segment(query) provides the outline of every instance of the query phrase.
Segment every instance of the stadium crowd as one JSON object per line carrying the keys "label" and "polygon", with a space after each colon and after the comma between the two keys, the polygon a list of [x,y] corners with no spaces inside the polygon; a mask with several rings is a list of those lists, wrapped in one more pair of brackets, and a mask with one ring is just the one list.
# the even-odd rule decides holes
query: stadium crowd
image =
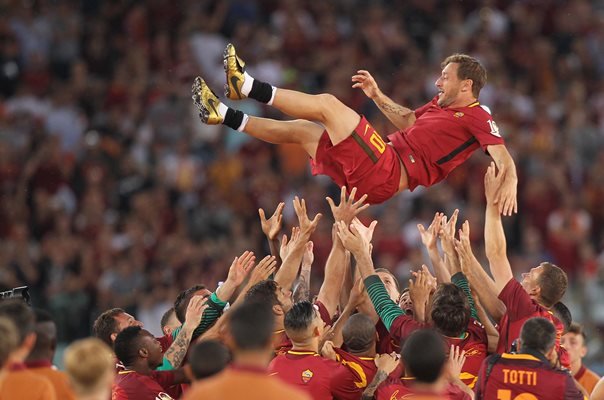
{"label": "stadium crowd", "polygon": [[[222,51],[229,40],[236,44],[256,76],[284,87],[331,93],[366,116],[381,134],[394,130],[362,92],[351,88],[350,76],[361,67],[370,71],[393,100],[416,108],[432,98],[441,59],[459,50],[477,57],[487,67],[489,83],[480,95],[481,103],[489,105],[519,168],[519,214],[503,219],[511,274],[517,277],[546,261],[563,267],[570,285],[563,301],[590,334],[590,363],[597,372],[604,372],[602,341],[604,240],[604,100],[604,4],[592,1],[352,1],[82,1],[3,1],[0,16],[0,284],[4,290],[27,284],[37,313],[29,318],[19,309],[19,335],[2,334],[2,343],[24,360],[34,345],[29,335],[34,329],[38,337],[33,367],[47,368],[53,356],[42,339],[55,321],[57,342],[67,344],[94,334],[111,346],[127,368],[172,369],[183,363],[184,349],[199,336],[219,337],[230,328],[232,356],[216,343],[187,356],[191,361],[213,353],[212,360],[268,359],[262,342],[248,343],[241,331],[285,329],[295,348],[306,349],[320,345],[311,333],[324,329],[306,302],[284,305],[299,271],[286,268],[274,231],[268,242],[258,224],[258,208],[272,211],[283,200],[283,229],[291,243],[305,243],[294,258],[307,255],[295,301],[318,294],[318,316],[331,324],[336,315],[346,316],[348,299],[332,298],[329,256],[340,235],[355,235],[335,226],[326,196],[339,197],[339,189],[328,180],[309,176],[307,155],[290,146],[269,146],[226,128],[200,124],[190,97],[191,81],[198,73],[213,79],[211,87],[222,87]],[[439,282],[443,282],[418,224],[430,225],[436,211],[439,222],[459,209],[459,221],[468,220],[466,244],[484,267],[488,264],[483,176],[489,159],[478,153],[439,185],[401,195],[358,216],[364,222],[379,221],[372,240],[371,263],[392,272],[378,271],[391,298],[398,302],[396,282],[434,282],[427,271],[412,275],[423,263],[431,264]],[[414,358],[396,343],[427,321],[429,313],[402,295],[402,316],[378,293],[368,301],[359,282],[354,291],[350,273],[349,298],[364,297],[364,314],[377,316],[385,323],[377,328],[381,338],[395,326],[397,338],[371,352],[365,341],[370,324],[357,313],[349,319],[356,328],[334,333],[323,355],[342,361],[338,348],[352,336],[355,357],[370,358],[396,351],[412,364]],[[103,367],[116,365],[110,351],[97,342],[79,342],[65,355],[64,367],[83,394],[91,384],[104,395],[97,378],[115,379]],[[278,300],[281,312],[234,307],[231,326],[219,314],[235,292],[241,291],[252,260],[253,251],[256,265],[249,279],[260,279],[277,269],[276,282],[251,292],[268,303]],[[583,371],[577,355],[586,356],[581,326],[572,326],[564,339],[572,372]],[[296,195],[304,199],[309,215],[324,214],[312,229],[312,245],[306,246],[305,220],[290,205]],[[473,285],[481,300],[468,302],[478,314],[480,302],[497,322],[502,315],[499,303],[484,304],[504,287],[487,288],[486,295]],[[408,341],[423,348],[441,339],[419,330]],[[147,342],[144,355],[131,353],[135,342],[152,341],[149,332],[164,339],[158,348]],[[548,325],[540,320],[527,327],[527,336],[552,335]],[[247,101],[240,107],[251,114],[271,116],[272,110]],[[382,355],[374,373],[398,367],[398,361]],[[476,384],[478,369],[468,374],[452,391]],[[362,268],[365,253],[349,248],[368,287]],[[472,321],[488,330],[488,319],[473,313]],[[88,357],[96,370],[85,372],[77,366]],[[442,236],[455,235],[455,225],[443,223]],[[187,377],[168,372],[173,383],[192,379],[192,371]],[[492,331],[481,352],[492,352]],[[451,369],[464,357],[452,351]],[[182,394],[177,385],[167,391],[171,397]],[[10,323],[0,322],[0,330],[11,332]],[[499,380],[494,366],[490,383]],[[196,291],[203,296],[188,302]],[[548,353],[552,347],[532,350]],[[472,270],[465,270],[472,285]],[[271,251],[276,259],[263,259]]]}

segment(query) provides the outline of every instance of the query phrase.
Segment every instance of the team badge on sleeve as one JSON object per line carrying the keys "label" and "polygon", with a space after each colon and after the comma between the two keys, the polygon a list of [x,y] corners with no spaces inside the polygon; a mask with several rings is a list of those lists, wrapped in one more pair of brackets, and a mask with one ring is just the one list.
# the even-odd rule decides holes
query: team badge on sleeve
{"label": "team badge on sleeve", "polygon": [[308,383],[312,378],[314,374],[311,370],[308,369],[302,372],[302,380],[304,383]]}

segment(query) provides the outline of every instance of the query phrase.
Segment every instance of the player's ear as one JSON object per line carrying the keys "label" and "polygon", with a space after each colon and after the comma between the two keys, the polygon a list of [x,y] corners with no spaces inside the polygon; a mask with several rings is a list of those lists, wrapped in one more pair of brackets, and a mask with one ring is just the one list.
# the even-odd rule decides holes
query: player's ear
{"label": "player's ear", "polygon": [[143,347],[144,348],[140,348],[138,352],[140,357],[145,358],[147,358],[149,353],[147,349]]}
{"label": "player's ear", "polygon": [[284,311],[281,305],[277,304],[275,305],[273,305],[272,309],[274,314],[277,315],[283,315],[284,313]]}

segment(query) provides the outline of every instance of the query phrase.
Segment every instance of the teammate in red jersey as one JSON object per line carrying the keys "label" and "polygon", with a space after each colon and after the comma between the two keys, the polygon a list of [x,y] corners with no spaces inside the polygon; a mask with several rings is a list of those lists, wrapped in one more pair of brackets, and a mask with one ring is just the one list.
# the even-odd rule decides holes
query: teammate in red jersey
{"label": "teammate in red jersey", "polygon": [[[566,274],[561,268],[548,262],[544,262],[523,275],[521,284],[514,278],[506,251],[506,241],[501,219],[495,204],[497,190],[503,178],[500,173],[496,175],[494,165],[490,165],[485,176],[485,191],[487,202],[485,221],[485,250],[494,280],[494,286],[499,298],[506,305],[506,311],[499,323],[500,336],[497,348],[497,353],[510,352],[512,344],[519,336],[521,328],[525,321],[532,317],[543,317],[551,321],[556,328],[556,350],[561,351],[560,340],[564,329],[563,325],[550,310],[564,295],[568,283]],[[567,352],[562,351],[561,356],[561,361],[565,367],[569,368]]]}
{"label": "teammate in red jersey", "polygon": [[512,354],[506,353],[493,355],[486,359],[479,374],[479,379],[475,389],[476,399],[544,399],[559,400],[584,399],[583,393],[576,386],[570,373],[559,369],[554,366],[557,362],[557,356],[555,348],[556,330],[549,320],[539,317],[535,317],[527,320],[523,325],[520,336],[520,354]]}
{"label": "teammate in red jersey", "polygon": [[178,384],[189,382],[182,368],[171,371],[154,371],[162,362],[163,357],[160,343],[152,334],[138,326],[131,326],[121,331],[115,340],[114,349],[116,355],[124,366],[123,370],[119,371],[114,381],[112,392],[112,400],[172,399],[168,393],[171,387]]}
{"label": "teammate in red jersey", "polygon": [[229,44],[223,53],[227,81],[226,96],[235,100],[248,97],[270,105],[297,119],[292,121],[279,121],[248,116],[221,103],[201,78],[196,78],[193,87],[193,100],[199,109],[202,121],[207,124],[223,124],[270,143],[295,143],[301,145],[310,156],[313,174],[329,175],[339,186],[357,187],[361,194],[367,194],[369,204],[382,203],[404,189],[414,190],[418,185],[430,186],[442,180],[456,167],[463,162],[479,147],[488,152],[506,174],[506,181],[498,196],[500,211],[508,215],[516,211],[516,192],[517,180],[515,167],[489,111],[478,103],[479,92],[486,83],[486,71],[478,61],[470,56],[457,54],[449,57],[442,63],[442,74],[436,82],[438,94],[432,101],[414,111],[397,104],[381,92],[372,76],[362,69],[352,77],[354,87],[361,88],[400,131],[388,136],[391,143],[387,144],[366,119],[329,94],[312,95],[274,87],[251,77],[245,70],[245,64],[237,55],[233,45]]}
{"label": "teammate in red jersey", "polygon": [[319,341],[323,333],[325,324],[322,320],[316,307],[308,301],[302,301],[294,305],[286,315],[284,323],[286,332],[293,343],[293,348],[286,353],[278,356],[272,360],[269,366],[269,372],[286,382],[308,393],[316,400],[342,398],[348,390],[342,383],[347,381],[343,377],[352,373],[338,362],[321,357],[318,352]]}

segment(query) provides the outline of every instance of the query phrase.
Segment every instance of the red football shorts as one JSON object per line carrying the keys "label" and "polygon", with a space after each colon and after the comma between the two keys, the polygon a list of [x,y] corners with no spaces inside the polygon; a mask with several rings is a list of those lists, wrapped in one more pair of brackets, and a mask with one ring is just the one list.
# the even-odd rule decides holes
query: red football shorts
{"label": "red football shorts", "polygon": [[393,148],[385,143],[381,137],[369,123],[363,115],[360,122],[349,137],[335,146],[333,146],[327,132],[323,132],[318,145],[315,159],[310,160],[313,175],[323,174],[331,177],[338,186],[346,186],[349,192],[353,187],[357,187],[357,199],[364,194],[368,194],[367,203],[372,204],[379,204],[391,198],[398,192],[401,175],[400,161]]}

